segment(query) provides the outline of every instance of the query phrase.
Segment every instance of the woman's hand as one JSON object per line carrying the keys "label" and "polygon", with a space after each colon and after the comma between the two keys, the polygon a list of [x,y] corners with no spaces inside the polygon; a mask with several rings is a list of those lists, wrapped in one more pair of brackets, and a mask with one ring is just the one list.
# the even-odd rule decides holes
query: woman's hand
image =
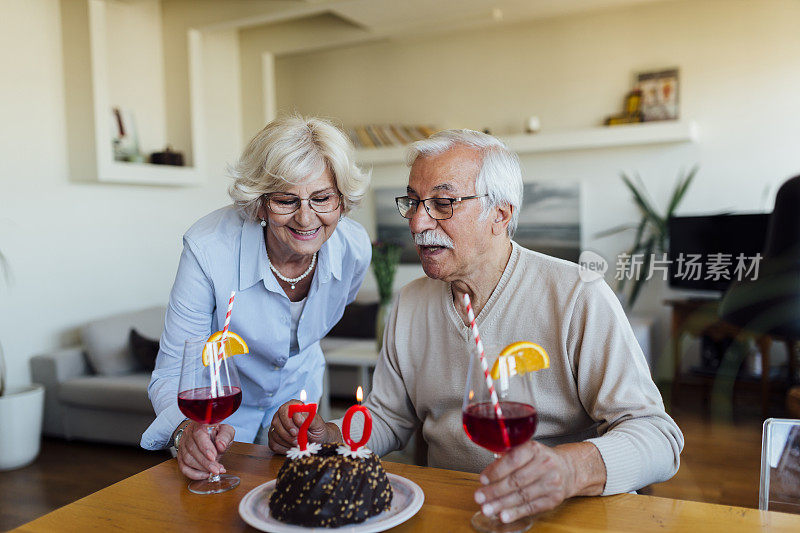
{"label": "woman's hand", "polygon": [[[291,400],[280,407],[274,416],[268,434],[268,446],[275,453],[284,454],[291,448],[297,445],[297,436],[308,414],[299,412],[292,417],[289,416],[289,405],[302,404],[299,400]],[[334,442],[342,442],[341,433],[335,424],[325,422],[318,413],[307,427],[308,441],[317,443]]]}
{"label": "woman's hand", "polygon": [[219,459],[233,441],[235,431],[232,426],[225,424],[218,425],[212,432],[213,440],[209,436],[207,426],[190,421],[184,430],[180,440],[177,455],[180,470],[188,479],[199,480],[207,479],[210,474],[218,474],[226,472],[225,468],[219,463]]}

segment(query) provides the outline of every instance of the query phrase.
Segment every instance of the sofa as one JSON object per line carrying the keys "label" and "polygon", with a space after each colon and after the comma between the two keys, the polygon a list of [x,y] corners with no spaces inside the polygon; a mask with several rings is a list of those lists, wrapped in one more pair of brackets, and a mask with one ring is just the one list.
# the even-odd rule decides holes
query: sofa
{"label": "sofa", "polygon": [[[73,439],[134,445],[138,446],[143,432],[156,417],[147,393],[151,372],[145,371],[130,351],[129,340],[131,328],[151,339],[159,339],[163,328],[165,307],[153,307],[133,312],[124,313],[93,321],[80,328],[80,345],[32,357],[30,362],[32,381],[45,386],[45,405],[43,431],[45,435]],[[330,333],[330,337],[363,338],[374,338],[375,315],[377,304],[350,304],[340,322]],[[358,384],[357,376],[340,365],[333,365],[331,379],[327,380],[333,391],[350,397]],[[322,340],[324,352],[343,347],[340,339],[332,340],[327,338]]]}
{"label": "sofa", "polygon": [[154,339],[159,339],[163,328],[165,307],[152,307],[134,312],[124,313],[93,321],[80,328],[80,345],[32,357],[30,364],[32,381],[45,386],[44,435],[64,438],[134,445],[138,446],[143,432],[156,417],[147,394],[150,372],[144,369],[129,349],[130,329],[136,329],[141,335]]}

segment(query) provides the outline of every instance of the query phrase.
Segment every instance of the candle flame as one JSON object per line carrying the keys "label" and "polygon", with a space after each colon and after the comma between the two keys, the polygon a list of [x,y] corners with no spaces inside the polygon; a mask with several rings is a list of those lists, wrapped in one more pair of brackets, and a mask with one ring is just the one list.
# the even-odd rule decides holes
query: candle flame
{"label": "candle flame", "polygon": [[305,403],[307,397],[306,393],[307,392],[303,389],[300,394],[300,401],[304,403]]}
{"label": "candle flame", "polygon": [[357,401],[360,403],[362,402],[363,398],[363,391],[361,386],[360,385],[357,389],[356,396]]}
{"label": "candle flame", "polygon": [[472,401],[474,397],[474,390],[470,390],[469,393],[469,400]]}

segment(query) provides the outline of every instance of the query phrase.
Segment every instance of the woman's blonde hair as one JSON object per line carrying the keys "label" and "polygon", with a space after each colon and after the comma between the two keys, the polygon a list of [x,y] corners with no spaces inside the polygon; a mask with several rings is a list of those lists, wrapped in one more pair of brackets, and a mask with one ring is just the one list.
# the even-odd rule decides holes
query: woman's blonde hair
{"label": "woman's blonde hair", "polygon": [[328,121],[320,118],[291,115],[273,120],[251,139],[237,163],[229,169],[234,181],[228,190],[235,206],[246,219],[255,221],[263,194],[284,191],[293,185],[297,185],[316,178],[327,168],[331,171],[337,188],[343,197],[343,215],[360,204],[369,186],[370,173],[361,171],[355,164],[353,146],[345,134]]}

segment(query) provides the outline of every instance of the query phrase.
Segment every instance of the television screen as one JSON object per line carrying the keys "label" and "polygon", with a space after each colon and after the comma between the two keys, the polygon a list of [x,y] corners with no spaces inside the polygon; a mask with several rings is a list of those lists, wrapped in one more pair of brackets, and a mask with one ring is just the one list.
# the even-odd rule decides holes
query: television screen
{"label": "television screen", "polygon": [[724,291],[732,281],[743,278],[748,279],[752,278],[754,262],[758,263],[757,254],[762,253],[765,242],[770,214],[728,214],[704,216],[671,217],[668,222],[669,230],[668,270],[670,286],[674,288],[713,291]]}

